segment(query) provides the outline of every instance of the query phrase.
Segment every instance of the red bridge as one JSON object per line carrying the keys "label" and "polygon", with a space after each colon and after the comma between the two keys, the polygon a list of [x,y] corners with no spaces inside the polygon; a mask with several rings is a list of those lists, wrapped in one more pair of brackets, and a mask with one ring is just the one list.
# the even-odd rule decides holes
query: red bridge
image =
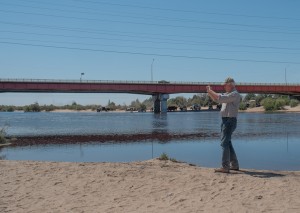
{"label": "red bridge", "polygon": [[[187,82],[147,81],[100,81],[86,80],[82,81],[66,80],[27,79],[0,79],[0,92],[36,92],[59,93],[122,93],[145,94],[149,95],[183,93],[206,93],[206,86],[211,85],[214,90],[218,92],[225,92],[222,83],[212,82]],[[300,96],[300,84],[266,83],[262,84],[256,83],[237,83],[236,87],[240,93],[271,94],[279,94],[296,96]]]}
{"label": "red bridge", "polygon": [[[214,90],[218,92],[225,92],[222,83],[210,82],[174,82],[160,81],[156,82],[136,81],[95,81],[87,80],[83,81],[51,80],[31,79],[33,80],[17,79],[0,79],[0,92],[28,92],[69,93],[128,93],[152,95],[154,104],[153,107],[155,113],[167,112],[167,101],[169,97],[169,94],[180,93],[206,93],[206,85],[211,85]],[[300,97],[300,84],[264,84],[242,83],[237,83],[237,90],[241,93],[245,93],[282,94]]]}

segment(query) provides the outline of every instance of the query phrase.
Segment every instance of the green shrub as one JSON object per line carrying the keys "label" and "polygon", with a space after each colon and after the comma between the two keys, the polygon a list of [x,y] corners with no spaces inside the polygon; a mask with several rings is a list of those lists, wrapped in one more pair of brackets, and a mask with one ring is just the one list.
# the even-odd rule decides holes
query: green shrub
{"label": "green shrub", "polygon": [[277,98],[279,99],[276,99],[274,108],[276,109],[274,110],[279,110],[284,108],[285,105],[287,105],[287,103],[286,99],[282,98]]}
{"label": "green shrub", "polygon": [[255,101],[251,101],[249,104],[249,108],[253,108],[256,107],[256,102]]}
{"label": "green shrub", "polygon": [[261,101],[262,106],[264,107],[265,111],[274,111],[275,109],[275,100],[269,97],[264,99]]}
{"label": "green shrub", "polygon": [[167,154],[166,153],[162,153],[160,157],[159,156],[159,160],[166,160],[164,161],[169,160],[169,158]]}
{"label": "green shrub", "polygon": [[165,161],[169,160],[173,162],[178,163],[179,161],[174,158],[169,158],[169,157],[166,153],[162,153],[160,157],[157,159]]}
{"label": "green shrub", "polygon": [[239,106],[239,109],[242,110],[246,110],[247,108],[246,103],[245,102],[241,102]]}
{"label": "green shrub", "polygon": [[289,104],[291,108],[292,107],[295,107],[299,105],[299,101],[295,99],[291,99]]}

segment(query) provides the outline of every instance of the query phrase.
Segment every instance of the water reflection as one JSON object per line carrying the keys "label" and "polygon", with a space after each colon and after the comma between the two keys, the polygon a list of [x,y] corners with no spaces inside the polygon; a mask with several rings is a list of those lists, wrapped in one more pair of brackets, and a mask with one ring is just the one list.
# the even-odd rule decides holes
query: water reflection
{"label": "water reflection", "polygon": [[286,133],[286,146],[287,144],[286,148],[288,149],[286,149],[288,154],[289,150],[289,140],[288,133]]}
{"label": "water reflection", "polygon": [[[173,158],[202,166],[213,167],[219,166],[220,158],[219,138],[220,126],[219,114],[215,112],[180,112],[165,114],[137,113],[104,113],[100,114],[90,113],[75,113],[63,114],[48,113],[34,114],[0,113],[0,125],[9,119],[11,125],[7,132],[11,135],[36,136],[17,146],[0,148],[0,159],[25,160],[70,161],[80,161],[91,162],[112,161],[110,162],[145,160],[160,156],[164,151]],[[234,142],[243,168],[270,169],[295,170],[300,169],[300,143],[299,138],[300,114],[258,114],[240,113],[238,120],[238,126],[234,136]],[[40,119],[39,125],[33,124]]]}
{"label": "water reflection", "polygon": [[[168,118],[166,113],[164,114],[153,114],[152,127],[152,135],[156,136],[157,135],[163,134],[164,135],[168,135],[169,131],[168,130]],[[164,142],[170,141],[170,139],[165,137],[163,137],[158,139],[159,141]]]}
{"label": "water reflection", "polygon": [[1,154],[3,147],[0,147],[0,160],[5,160],[6,159],[6,155],[5,154]]}
{"label": "water reflection", "polygon": [[[208,140],[191,140],[179,141],[173,140],[167,143],[163,143],[154,140],[150,141],[144,141],[137,143],[100,143],[78,144],[59,144],[19,147],[6,147],[1,149],[0,155],[3,159],[14,160],[27,160],[50,161],[85,162],[125,162],[145,160],[158,157],[164,152],[169,156],[178,160],[206,167],[216,167],[220,166],[220,157],[219,138]],[[251,168],[255,169],[290,170],[300,170],[300,143],[297,137],[284,136],[264,139],[264,141],[254,140],[250,138],[236,138],[234,142],[236,150],[239,156],[240,166],[244,169]]]}

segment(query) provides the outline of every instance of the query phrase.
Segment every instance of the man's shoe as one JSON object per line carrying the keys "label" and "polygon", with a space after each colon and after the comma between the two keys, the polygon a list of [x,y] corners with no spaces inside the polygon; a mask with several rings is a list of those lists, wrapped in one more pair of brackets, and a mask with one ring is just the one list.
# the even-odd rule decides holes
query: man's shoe
{"label": "man's shoe", "polygon": [[229,173],[230,172],[229,169],[223,168],[222,168],[215,169],[215,172],[222,173]]}
{"label": "man's shoe", "polygon": [[231,167],[230,170],[232,170],[239,171],[239,167]]}

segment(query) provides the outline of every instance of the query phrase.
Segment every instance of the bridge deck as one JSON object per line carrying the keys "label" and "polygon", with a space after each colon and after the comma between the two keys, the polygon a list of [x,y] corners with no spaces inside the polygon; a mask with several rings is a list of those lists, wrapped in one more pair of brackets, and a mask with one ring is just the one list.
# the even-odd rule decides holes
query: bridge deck
{"label": "bridge deck", "polygon": [[[163,82],[151,81],[102,81],[84,80],[85,81],[64,80],[29,79],[0,79],[0,92],[37,92],[60,93],[124,93],[143,94],[152,95],[160,93],[166,94],[183,93],[206,93],[206,86],[211,85],[216,92],[224,92],[224,88],[220,82],[169,82],[161,81]],[[266,83],[262,84],[254,83],[237,83],[236,87],[240,93],[286,94],[287,95],[300,95],[300,84],[276,84]]]}

